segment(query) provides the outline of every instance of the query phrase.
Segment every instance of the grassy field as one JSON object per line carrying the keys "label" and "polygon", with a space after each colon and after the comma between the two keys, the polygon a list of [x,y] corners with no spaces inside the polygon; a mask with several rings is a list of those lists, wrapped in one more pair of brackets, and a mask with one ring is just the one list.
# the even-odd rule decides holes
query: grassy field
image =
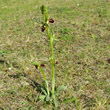
{"label": "grassy field", "polygon": [[[40,6],[44,4],[48,7],[49,14],[55,21],[55,23],[51,25],[51,29],[55,34],[58,40],[54,44],[54,53],[56,60],[60,63],[55,66],[56,70],[56,86],[65,85],[69,88],[66,91],[62,92],[60,97],[61,99],[65,98],[76,97],[79,101],[78,105],[80,108],[80,110],[110,110],[110,0],[45,0],[0,0],[0,110],[51,110],[53,106],[45,104],[41,102],[36,102],[35,98],[40,92],[36,91],[37,87],[37,83],[42,84],[43,75],[37,70],[36,70],[32,63],[35,61],[45,64],[44,70],[49,79],[51,79],[51,67],[49,59],[50,53],[49,47],[46,34],[41,32],[41,26],[42,16],[40,10]],[[73,101],[72,103],[66,104],[60,104],[59,110],[78,110],[78,108]]]}

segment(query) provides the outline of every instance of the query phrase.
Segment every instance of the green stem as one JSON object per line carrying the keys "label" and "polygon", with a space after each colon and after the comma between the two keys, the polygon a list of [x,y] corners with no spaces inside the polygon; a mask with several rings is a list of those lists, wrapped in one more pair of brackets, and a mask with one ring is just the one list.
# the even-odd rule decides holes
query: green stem
{"label": "green stem", "polygon": [[46,89],[49,96],[49,91],[48,82],[45,74],[43,70],[40,66],[41,65],[38,65],[40,70],[42,73],[44,77],[46,85]]}
{"label": "green stem", "polygon": [[39,68],[43,75],[45,80],[47,81],[46,75],[45,74],[42,68],[39,66]]}
{"label": "green stem", "polygon": [[49,27],[47,24],[47,32],[49,39],[50,46],[51,50],[51,56],[52,70],[52,97],[55,101],[55,93],[54,95],[55,87],[55,72],[54,63],[55,63],[53,51],[53,40],[51,34],[50,36]]}
{"label": "green stem", "polygon": [[48,21],[48,15],[47,8],[44,6],[42,6],[42,10],[41,10],[43,13],[43,18],[45,22],[46,30],[47,28],[47,33],[49,40],[49,42],[51,50],[51,56],[52,70],[52,97],[55,103],[55,92],[54,94],[55,88],[55,68],[54,67],[55,63],[53,51],[53,37],[50,35]]}

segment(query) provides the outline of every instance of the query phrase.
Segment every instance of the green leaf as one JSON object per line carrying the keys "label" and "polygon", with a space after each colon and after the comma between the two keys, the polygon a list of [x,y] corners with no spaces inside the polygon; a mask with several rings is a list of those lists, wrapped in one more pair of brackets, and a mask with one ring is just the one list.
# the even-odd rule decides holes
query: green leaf
{"label": "green leaf", "polygon": [[46,80],[43,82],[43,85],[46,89],[48,86],[48,82]]}
{"label": "green leaf", "polygon": [[56,89],[55,95],[56,94],[57,95],[63,90],[67,89],[67,86],[62,86],[64,85],[60,86]]}
{"label": "green leaf", "polygon": [[39,99],[44,102],[46,97],[46,95],[41,95],[40,94]]}
{"label": "green leaf", "polygon": [[35,101],[38,101],[39,97],[39,96],[38,94],[35,98]]}
{"label": "green leaf", "polygon": [[74,101],[75,107],[76,105],[77,110],[81,110],[81,105],[80,107],[79,100],[75,97],[71,98],[70,98],[63,101],[64,104],[66,104]]}
{"label": "green leaf", "polygon": [[26,108],[29,110],[34,110],[34,107],[32,105],[28,105]]}
{"label": "green leaf", "polygon": [[46,95],[47,95],[47,91],[43,88],[41,88],[42,92]]}
{"label": "green leaf", "polygon": [[46,95],[50,95],[49,94],[48,82],[45,80],[43,84],[44,88],[42,88],[46,91]]}
{"label": "green leaf", "polygon": [[47,96],[46,99],[47,102],[51,101],[51,97],[49,96]]}
{"label": "green leaf", "polygon": [[76,100],[76,98],[74,96],[73,98],[65,99],[63,102],[64,104],[72,102]]}
{"label": "green leaf", "polygon": [[57,108],[59,103],[59,100],[55,98],[54,102],[55,106],[55,108]]}

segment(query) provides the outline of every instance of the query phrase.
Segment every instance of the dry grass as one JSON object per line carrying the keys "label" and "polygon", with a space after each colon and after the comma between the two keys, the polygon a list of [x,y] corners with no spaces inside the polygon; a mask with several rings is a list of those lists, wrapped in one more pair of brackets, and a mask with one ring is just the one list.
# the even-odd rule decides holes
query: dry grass
{"label": "dry grass", "polygon": [[[63,96],[64,98],[75,96],[79,100],[80,104],[81,110],[110,110],[110,60],[110,15],[110,0],[70,0],[64,1],[66,0],[55,1],[51,0],[47,1],[41,0],[37,2],[34,0],[9,0],[1,0],[0,3],[0,106],[2,110],[37,110],[35,109],[44,110],[51,110],[51,105],[47,105],[40,102],[35,102],[34,97],[40,93],[36,91],[35,86],[32,85],[35,81],[40,84],[42,84],[42,74],[40,74],[38,70],[36,70],[32,64],[33,61],[38,61],[45,64],[46,67],[44,69],[47,73],[49,80],[51,77],[50,63],[48,59],[50,55],[49,47],[45,33],[41,33],[40,25],[41,19],[40,9],[39,9],[42,4],[46,4],[48,8],[50,16],[55,19],[55,23],[52,27],[52,31],[55,31],[56,36],[59,40],[54,44],[55,52],[54,52],[56,59],[59,63],[56,67],[56,85],[68,85],[68,90],[62,93],[61,99]],[[71,104],[63,105],[61,104],[59,110],[76,110],[75,103],[69,103]]]}

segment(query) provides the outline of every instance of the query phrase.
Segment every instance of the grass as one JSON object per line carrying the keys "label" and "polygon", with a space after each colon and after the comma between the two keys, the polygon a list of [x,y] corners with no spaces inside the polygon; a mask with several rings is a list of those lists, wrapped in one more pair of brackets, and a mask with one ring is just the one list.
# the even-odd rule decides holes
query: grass
{"label": "grass", "polygon": [[[63,1],[65,0],[55,1],[51,0],[47,1],[41,0],[36,2],[36,0],[9,0],[0,0],[0,105],[0,109],[7,110],[24,110],[22,109],[31,110],[29,109],[37,110],[35,109],[44,110],[51,110],[52,106],[48,106],[40,102],[35,102],[35,98],[39,93],[35,85],[42,84],[41,79],[43,76],[35,68],[32,64],[32,62],[37,60],[41,63],[45,64],[44,71],[46,71],[46,75],[51,79],[50,72],[50,62],[47,57],[50,55],[49,47],[45,33],[41,33],[41,27],[40,23],[42,19],[40,11],[40,7],[43,3],[48,7],[49,15],[55,20],[55,24],[51,27],[53,32],[55,29],[55,34],[58,40],[54,44],[55,58],[60,63],[56,65],[56,85],[67,85],[69,89],[65,92],[62,92],[61,98],[64,97],[66,98],[75,96],[79,101],[79,105],[82,110],[109,110],[110,108],[110,64],[108,60],[110,59],[110,6],[109,8],[110,3],[109,0],[75,0]],[[64,110],[75,110],[77,109],[74,102],[66,105],[61,104],[59,109]]]}

